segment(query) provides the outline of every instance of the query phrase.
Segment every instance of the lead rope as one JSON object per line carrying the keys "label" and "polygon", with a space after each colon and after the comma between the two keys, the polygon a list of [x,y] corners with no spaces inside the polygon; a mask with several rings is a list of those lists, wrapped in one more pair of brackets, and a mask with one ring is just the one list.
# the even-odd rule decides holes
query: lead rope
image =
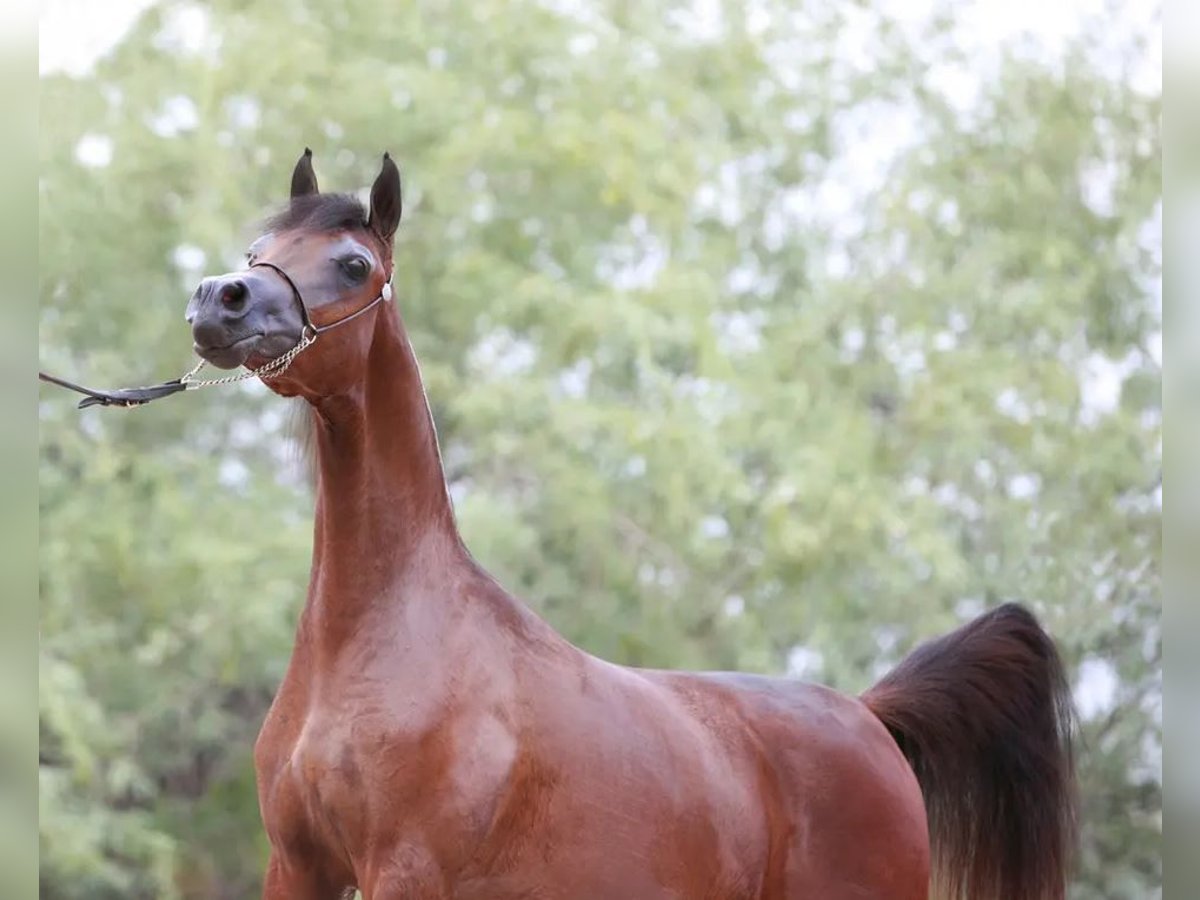
{"label": "lead rope", "polygon": [[309,322],[307,308],[299,291],[285,271],[270,263],[261,262],[253,264],[271,268],[278,273],[291,288],[305,324],[297,344],[280,356],[269,361],[256,369],[216,379],[196,379],[196,375],[208,364],[203,358],[189,371],[175,380],[145,387],[105,391],[94,390],[39,371],[40,380],[86,395],[79,408],[93,405],[116,406],[132,408],[144,405],[152,400],[182,391],[235,383],[255,378],[265,381],[282,375],[299,354],[312,345],[320,334],[358,318],[381,302],[390,302],[393,296],[390,272],[378,296],[364,307],[330,324],[318,327]]}

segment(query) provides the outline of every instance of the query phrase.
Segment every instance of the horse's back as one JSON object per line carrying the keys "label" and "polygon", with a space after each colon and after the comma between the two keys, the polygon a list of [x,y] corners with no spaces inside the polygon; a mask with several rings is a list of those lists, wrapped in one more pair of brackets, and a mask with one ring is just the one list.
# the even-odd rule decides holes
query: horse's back
{"label": "horse's back", "polygon": [[860,700],[818,685],[778,678],[732,673],[654,672],[652,677],[670,688],[702,716],[713,707],[736,708],[761,757],[760,791],[771,829],[770,871],[763,890],[763,899],[867,897],[924,900],[928,893],[929,853],[925,807],[915,775],[887,730]]}

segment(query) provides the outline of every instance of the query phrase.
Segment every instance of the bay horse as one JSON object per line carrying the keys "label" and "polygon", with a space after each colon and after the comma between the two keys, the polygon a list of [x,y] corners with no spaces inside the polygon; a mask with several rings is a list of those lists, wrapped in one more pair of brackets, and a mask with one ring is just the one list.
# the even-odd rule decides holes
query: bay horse
{"label": "bay horse", "polygon": [[315,433],[317,479],[311,580],[290,663],[254,748],[259,803],[271,850],[261,895],[269,900],[327,900],[360,890],[367,900],[462,898],[553,900],[922,900],[930,895],[981,900],[1062,900],[1075,838],[1076,808],[1070,692],[1055,644],[1025,607],[1007,603],[920,647],[860,697],[780,678],[732,673],[655,670],[610,664],[575,647],[497,583],[470,555],[457,529],[418,365],[390,291],[394,238],[402,211],[400,172],[386,153],[366,207],[351,195],[321,194],[307,149],[292,173],[290,201],[252,245],[243,270],[203,280],[186,312],[198,354],[217,367],[257,369],[306,344],[265,380],[277,394],[307,400]]}

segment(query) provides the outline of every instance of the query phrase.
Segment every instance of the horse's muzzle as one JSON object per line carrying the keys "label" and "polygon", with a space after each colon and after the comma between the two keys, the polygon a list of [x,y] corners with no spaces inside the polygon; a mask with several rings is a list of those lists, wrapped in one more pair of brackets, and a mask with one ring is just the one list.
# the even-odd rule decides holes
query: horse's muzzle
{"label": "horse's muzzle", "polygon": [[189,301],[185,318],[192,328],[193,346],[197,355],[218,368],[232,369],[244,364],[253,353],[265,358],[275,357],[296,343],[303,326],[289,291],[275,280],[251,271],[207,278],[202,281]]}

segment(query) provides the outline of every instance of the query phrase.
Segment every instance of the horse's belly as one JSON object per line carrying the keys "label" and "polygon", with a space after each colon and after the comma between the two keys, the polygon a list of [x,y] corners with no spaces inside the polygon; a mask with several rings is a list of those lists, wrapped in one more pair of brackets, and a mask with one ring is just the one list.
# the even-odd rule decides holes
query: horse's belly
{"label": "horse's belly", "polygon": [[686,894],[657,882],[651,875],[613,869],[592,871],[581,867],[573,867],[572,871],[555,874],[545,869],[523,875],[510,875],[499,878],[465,880],[456,884],[451,895],[455,900],[566,900],[632,900],[710,900],[714,898],[727,899],[717,894]]}
{"label": "horse's belly", "polygon": [[696,781],[691,786],[695,792],[682,808],[679,803],[680,784],[668,786],[651,781],[634,788],[615,777],[604,778],[585,771],[575,771],[569,779],[555,783],[552,775],[519,762],[511,793],[498,808],[489,836],[459,875],[453,896],[466,900],[512,897],[572,900],[629,900],[749,900],[759,895],[768,861],[769,835],[760,809],[730,800],[742,792]]}
{"label": "horse's belly", "polygon": [[598,830],[580,842],[561,846],[548,842],[507,872],[488,876],[463,877],[455,884],[451,895],[458,900],[504,900],[510,898],[546,900],[693,900],[753,900],[760,895],[763,860],[751,858],[730,863],[713,857],[689,857],[685,848],[648,845],[615,833],[607,837]]}

